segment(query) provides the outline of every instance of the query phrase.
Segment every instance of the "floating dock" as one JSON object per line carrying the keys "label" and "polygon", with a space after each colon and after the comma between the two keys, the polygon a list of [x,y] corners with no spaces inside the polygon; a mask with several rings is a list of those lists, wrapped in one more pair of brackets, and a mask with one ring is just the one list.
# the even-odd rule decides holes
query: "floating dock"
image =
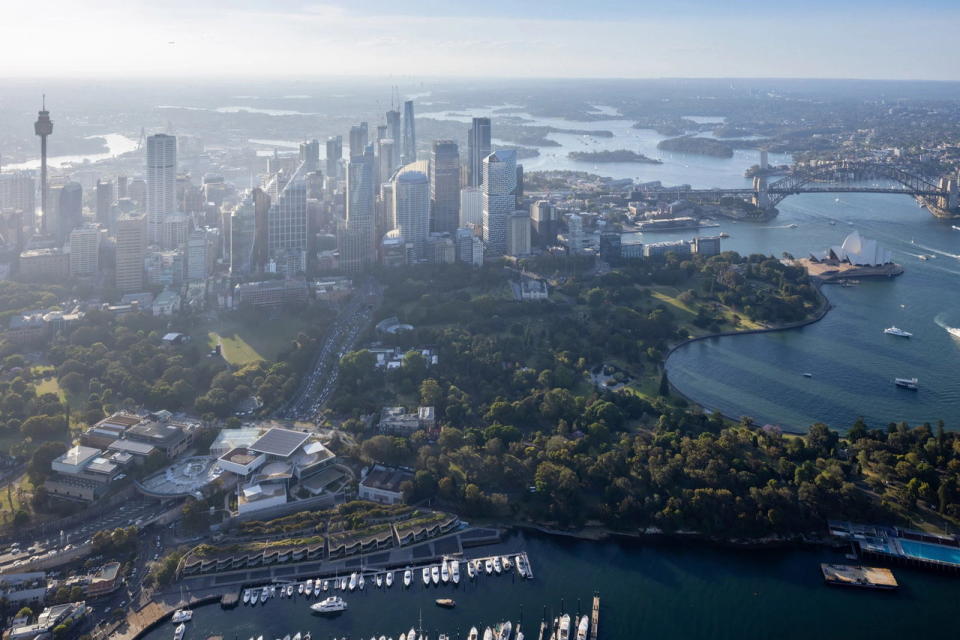
{"label": "floating dock", "polygon": [[897,589],[899,585],[893,573],[889,569],[883,568],[848,565],[844,565],[821,563],[821,569],[825,582],[830,585],[844,586],[885,590]]}

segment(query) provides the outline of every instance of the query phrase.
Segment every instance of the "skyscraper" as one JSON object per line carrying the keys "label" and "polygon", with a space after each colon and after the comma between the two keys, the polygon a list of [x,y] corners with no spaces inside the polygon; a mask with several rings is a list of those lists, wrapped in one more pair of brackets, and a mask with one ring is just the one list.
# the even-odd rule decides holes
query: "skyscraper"
{"label": "skyscraper", "polygon": [[342,136],[335,136],[327,138],[326,145],[326,175],[332,178],[339,178],[340,174],[340,162],[342,158]]}
{"label": "skyscraper", "polygon": [[396,143],[392,138],[385,138],[377,141],[377,175],[376,180],[379,185],[390,180],[395,168],[394,160]]}
{"label": "skyscraper", "polygon": [[32,231],[35,226],[35,183],[33,178],[28,172],[22,171],[0,174],[0,210],[8,209],[19,213],[21,217],[21,224]]}
{"label": "skyscraper", "polygon": [[547,246],[556,243],[557,228],[559,223],[556,206],[546,200],[539,200],[530,205],[531,222],[535,237],[536,244],[539,246]]}
{"label": "skyscraper", "polygon": [[72,231],[83,224],[83,196],[82,187],[78,182],[70,181],[63,185],[59,193],[59,200],[57,209],[56,234],[58,242],[65,243],[69,238]]}
{"label": "skyscraper", "polygon": [[414,105],[412,100],[408,100],[404,102],[403,122],[402,163],[407,164],[417,161],[415,124],[414,113]]}
{"label": "skyscraper", "polygon": [[146,183],[147,189],[146,200],[147,208],[148,243],[158,245],[162,243],[163,225],[166,218],[176,213],[177,140],[175,136],[164,134],[155,134],[147,138],[146,165]]}
{"label": "skyscraper", "polygon": [[515,211],[516,205],[515,191],[516,185],[516,152],[512,150],[500,150],[490,154],[483,160],[483,239],[489,252],[494,255],[503,255],[507,250],[507,227],[508,217]]}
{"label": "skyscraper", "polygon": [[144,279],[143,275],[146,240],[146,217],[142,216],[122,216],[117,222],[116,251],[116,288],[122,292],[140,292],[143,288]]}
{"label": "skyscraper", "polygon": [[401,115],[399,111],[391,110],[386,113],[387,131],[387,138],[394,140],[393,157],[391,161],[391,169],[397,168],[400,164],[401,142],[402,138],[401,127]]}
{"label": "skyscraper", "polygon": [[528,212],[522,210],[518,210],[508,216],[507,223],[507,230],[506,239],[507,247],[506,254],[512,256],[525,256],[530,254],[531,245],[530,238],[530,217]]}
{"label": "skyscraper", "polygon": [[419,171],[407,171],[399,174],[394,182],[394,220],[401,235],[406,242],[413,244],[416,260],[422,260],[426,258],[426,245],[429,232],[430,186],[427,176]]}
{"label": "skyscraper", "polygon": [[299,149],[299,162],[306,165],[306,171],[311,172],[319,170],[319,150],[320,148],[318,140],[314,140],[301,143]]}
{"label": "skyscraper", "polygon": [[114,200],[113,187],[113,183],[109,181],[102,181],[98,179],[96,186],[96,220],[105,228],[112,227],[112,208]]}
{"label": "skyscraper", "polygon": [[483,218],[483,192],[481,187],[464,187],[460,193],[460,219],[459,226],[465,228],[471,226],[481,227]]}
{"label": "skyscraper", "polygon": [[460,199],[460,163],[458,145],[453,140],[435,140],[432,146],[430,173],[431,215],[430,230],[434,232],[453,232],[459,227]]}
{"label": "skyscraper", "polygon": [[43,99],[42,107],[38,114],[38,118],[35,124],[35,134],[41,138],[41,174],[40,178],[41,202],[41,216],[42,214],[41,227],[43,232],[47,232],[49,223],[47,215],[47,137],[52,134],[53,128],[53,124],[49,116],[49,112],[45,108],[45,95]]}
{"label": "skyscraper", "polygon": [[308,222],[306,196],[305,168],[303,164],[285,183],[281,183],[282,175],[274,176],[272,184],[266,190],[276,194],[267,214],[267,253],[269,258],[276,266],[277,271],[289,276],[306,271],[306,260],[308,244]]}
{"label": "skyscraper", "polygon": [[206,229],[202,228],[195,228],[189,235],[187,242],[187,261],[186,278],[190,281],[198,281],[206,279],[208,272],[209,255],[208,236]]}
{"label": "skyscraper", "polygon": [[468,134],[468,166],[469,170],[468,185],[476,187],[481,186],[483,182],[483,161],[491,152],[491,123],[489,118],[473,118],[471,128]]}
{"label": "skyscraper", "polygon": [[74,277],[87,277],[96,275],[99,269],[99,243],[102,232],[98,226],[88,224],[74,229],[69,233],[70,253],[70,274]]}
{"label": "skyscraper", "polygon": [[352,155],[347,166],[346,195],[346,217],[338,229],[338,241],[341,265],[344,270],[350,272],[360,271],[370,266],[375,260],[376,255],[375,232],[376,227],[375,212],[375,200],[376,186],[374,180],[374,159],[372,148],[368,147],[365,152],[359,155]]}
{"label": "skyscraper", "polygon": [[358,125],[352,126],[349,133],[349,148],[350,158],[363,155],[366,149],[368,142],[368,122],[362,122]]}

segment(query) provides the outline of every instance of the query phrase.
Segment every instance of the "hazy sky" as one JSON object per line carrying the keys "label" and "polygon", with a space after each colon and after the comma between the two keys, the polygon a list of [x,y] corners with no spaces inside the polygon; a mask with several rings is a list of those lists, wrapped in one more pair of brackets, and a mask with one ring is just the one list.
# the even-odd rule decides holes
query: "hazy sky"
{"label": "hazy sky", "polygon": [[426,0],[167,0],[5,0],[0,23],[0,76],[191,76],[200,77],[365,75],[369,76],[610,77],[822,77],[960,80],[956,27],[960,22],[960,1],[806,0],[791,3],[736,0]]}

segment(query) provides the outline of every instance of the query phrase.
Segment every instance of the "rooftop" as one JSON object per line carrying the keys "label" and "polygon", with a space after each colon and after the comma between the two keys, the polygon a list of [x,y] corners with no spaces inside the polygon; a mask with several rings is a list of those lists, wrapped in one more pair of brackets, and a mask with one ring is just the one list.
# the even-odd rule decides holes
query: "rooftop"
{"label": "rooftop", "polygon": [[405,481],[412,480],[413,475],[408,471],[377,466],[367,474],[360,484],[368,488],[399,493],[401,484]]}
{"label": "rooftop", "polygon": [[297,431],[279,428],[271,428],[248,448],[252,450],[270,455],[282,457],[289,457],[309,438],[309,434]]}
{"label": "rooftop", "polygon": [[101,450],[91,447],[76,445],[57,458],[54,462],[75,467],[80,467],[84,465],[101,454]]}

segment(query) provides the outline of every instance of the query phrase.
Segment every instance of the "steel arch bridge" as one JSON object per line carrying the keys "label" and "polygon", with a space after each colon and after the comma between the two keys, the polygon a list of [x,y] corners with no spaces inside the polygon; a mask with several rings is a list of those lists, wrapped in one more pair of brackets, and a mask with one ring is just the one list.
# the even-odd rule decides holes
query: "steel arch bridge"
{"label": "steel arch bridge", "polygon": [[[846,161],[801,168],[788,175],[768,184],[765,190],[769,198],[770,206],[776,206],[788,196],[803,193],[887,193],[902,194],[917,197],[935,197],[948,195],[945,191],[940,189],[935,179],[913,173],[894,164],[859,161],[853,162]],[[900,186],[873,187],[857,183],[878,178],[893,182]]]}

